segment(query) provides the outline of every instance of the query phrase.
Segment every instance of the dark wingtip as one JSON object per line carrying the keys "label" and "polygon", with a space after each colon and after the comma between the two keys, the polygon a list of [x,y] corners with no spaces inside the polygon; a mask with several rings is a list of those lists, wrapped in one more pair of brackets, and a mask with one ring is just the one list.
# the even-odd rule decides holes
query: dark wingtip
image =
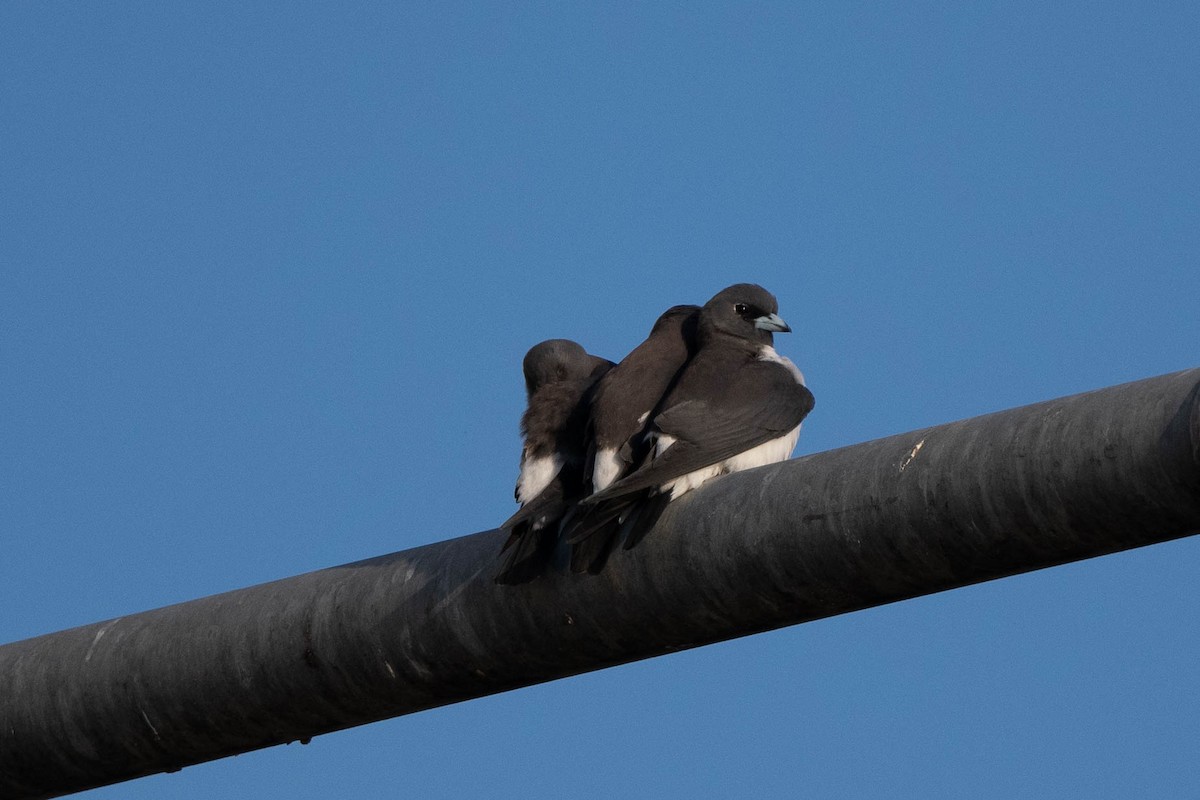
{"label": "dark wingtip", "polygon": [[545,572],[551,565],[558,540],[558,525],[554,524],[536,528],[531,521],[524,521],[513,529],[501,549],[502,566],[494,578],[495,583],[503,585],[514,585],[530,582]]}
{"label": "dark wingtip", "polygon": [[670,495],[659,493],[647,498],[638,505],[635,511],[622,527],[624,535],[623,540],[623,549],[629,550],[636,546],[657,523],[670,501]]}
{"label": "dark wingtip", "polygon": [[602,571],[614,549],[619,536],[620,520],[612,519],[603,526],[594,530],[585,538],[572,545],[570,564],[571,571],[576,574],[585,573],[596,575]]}

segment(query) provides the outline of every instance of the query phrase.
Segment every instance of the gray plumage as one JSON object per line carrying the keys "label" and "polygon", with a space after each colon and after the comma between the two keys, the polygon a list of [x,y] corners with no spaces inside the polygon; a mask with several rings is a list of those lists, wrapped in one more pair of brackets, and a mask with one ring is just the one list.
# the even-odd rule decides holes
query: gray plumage
{"label": "gray plumage", "polygon": [[[696,325],[700,306],[680,305],[669,309],[659,316],[647,338],[601,378],[593,392],[590,411],[589,476],[592,492],[601,491],[629,473],[646,459],[653,443],[646,435],[654,412],[676,379],[695,348]],[[619,521],[615,520],[603,528],[573,543],[571,557],[572,570],[582,571],[605,561],[619,535]],[[569,512],[562,526],[569,537],[575,528],[574,512]]]}
{"label": "gray plumage", "polygon": [[536,344],[526,355],[523,364],[528,403],[520,422],[524,443],[515,495],[522,507],[499,527],[510,533],[502,549],[505,558],[495,581],[501,583],[518,583],[530,580],[538,574],[556,543],[558,522],[567,509],[585,492],[584,467],[589,392],[599,378],[613,366],[612,362],[589,354],[577,343],[561,338]]}
{"label": "gray plumage", "polygon": [[[634,471],[584,500],[567,538],[583,550],[592,536],[611,536],[615,524],[626,532],[626,547],[632,547],[652,525],[665,504],[716,476],[786,459],[796,444],[801,423],[814,405],[813,395],[805,386],[799,369],[772,349],[770,333],[791,331],[777,313],[777,300],[761,286],[740,283],[717,294],[702,308],[697,321],[697,350],[663,400],[648,427],[655,443],[649,458]],[[597,572],[604,563],[573,558],[572,569]]]}
{"label": "gray plumage", "polygon": [[600,491],[629,472],[642,459],[646,442],[644,435],[654,411],[672,385],[694,349],[696,322],[700,307],[692,304],[671,307],[657,319],[648,337],[598,382],[591,403],[591,424],[593,456],[592,481],[593,491]]}

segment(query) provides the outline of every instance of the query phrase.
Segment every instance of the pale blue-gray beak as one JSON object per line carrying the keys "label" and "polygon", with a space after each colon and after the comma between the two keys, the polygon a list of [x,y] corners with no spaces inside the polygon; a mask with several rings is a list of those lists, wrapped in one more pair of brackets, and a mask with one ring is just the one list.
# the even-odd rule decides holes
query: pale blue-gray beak
{"label": "pale blue-gray beak", "polygon": [[791,331],[790,327],[778,314],[772,313],[768,315],[755,318],[755,327],[765,331],[786,333]]}

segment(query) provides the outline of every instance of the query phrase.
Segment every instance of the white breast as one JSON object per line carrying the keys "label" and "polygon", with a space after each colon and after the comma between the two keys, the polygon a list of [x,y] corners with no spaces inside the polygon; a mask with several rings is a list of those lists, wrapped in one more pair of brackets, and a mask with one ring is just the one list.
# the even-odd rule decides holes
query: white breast
{"label": "white breast", "polygon": [[532,458],[523,458],[517,485],[517,499],[522,506],[536,497],[546,488],[562,468],[563,462],[561,456],[555,455]]}
{"label": "white breast", "polygon": [[593,465],[592,478],[593,492],[598,492],[606,488],[614,482],[620,474],[623,465],[615,449],[601,449],[596,452]]}
{"label": "white breast", "polygon": [[795,429],[780,437],[766,442],[732,457],[723,462],[725,472],[730,473],[787,460],[791,455],[798,441],[801,426],[797,425]]}
{"label": "white breast", "polygon": [[789,370],[800,385],[806,385],[803,374],[797,366],[789,359],[781,355],[770,345],[763,345],[759,355],[760,360],[768,361],[781,364]]}
{"label": "white breast", "polygon": [[[783,461],[790,457],[798,441],[802,425],[798,425],[786,434],[731,457],[719,463],[694,471],[661,486],[660,491],[669,492],[673,500],[714,477]],[[805,385],[803,374],[791,360],[777,353],[773,347],[764,344],[758,358],[780,364],[791,372],[799,384]],[[674,441],[670,436],[661,435],[657,444],[657,454],[661,455]]]}

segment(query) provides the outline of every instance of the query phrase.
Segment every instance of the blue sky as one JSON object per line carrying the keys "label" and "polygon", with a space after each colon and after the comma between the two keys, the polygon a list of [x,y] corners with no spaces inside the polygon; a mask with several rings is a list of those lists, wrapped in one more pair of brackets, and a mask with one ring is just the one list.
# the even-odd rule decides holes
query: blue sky
{"label": "blue sky", "polygon": [[[615,360],[636,344],[667,305],[703,301],[729,283],[754,280],[773,290],[795,332],[777,345],[803,368],[818,400],[797,451],[806,453],[1196,365],[1200,276],[1200,7],[1190,3],[468,4],[12,3],[0,7],[0,642],[15,640],[494,527],[512,511],[524,351],[542,338],[565,336]],[[93,792],[94,798],[571,796],[1058,797],[1182,796],[1200,783],[1200,693],[1195,686],[1200,542],[1187,540],[884,607],[401,718]]]}

